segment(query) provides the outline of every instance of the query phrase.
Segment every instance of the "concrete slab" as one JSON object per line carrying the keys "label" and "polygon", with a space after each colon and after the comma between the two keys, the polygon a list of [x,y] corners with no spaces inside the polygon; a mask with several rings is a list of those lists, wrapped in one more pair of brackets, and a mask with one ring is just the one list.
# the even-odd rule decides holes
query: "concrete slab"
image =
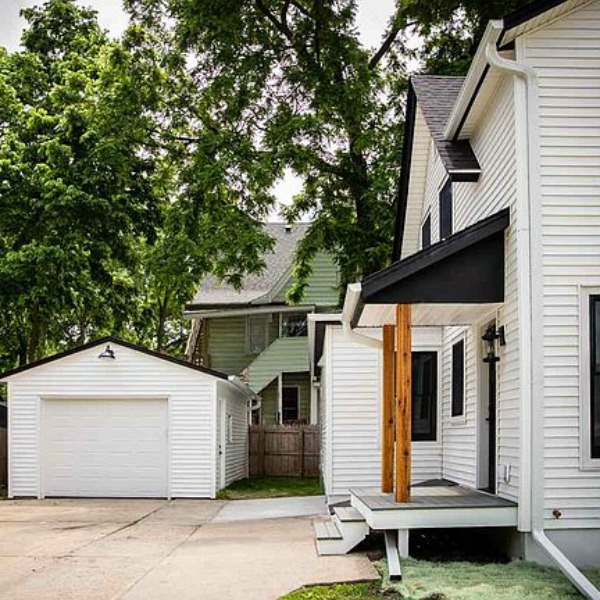
{"label": "concrete slab", "polygon": [[179,600],[214,600],[226,598],[230,600],[264,600],[275,599],[288,592],[309,584],[376,579],[377,575],[369,560],[363,555],[319,557],[315,550],[311,518],[289,518],[285,519],[253,520],[246,522],[211,523],[202,527],[123,596],[123,600],[171,600],[175,597]]}
{"label": "concrete slab", "polygon": [[280,518],[304,516],[314,516],[327,514],[325,496],[310,496],[308,497],[299,497],[247,500],[239,500],[228,502],[216,516],[212,522],[221,522],[242,521],[260,519]]}
{"label": "concrete slab", "polygon": [[150,600],[239,598],[244,600],[277,598],[284,593],[310,583],[359,580],[377,577],[370,563],[365,556],[320,557],[316,554],[310,517],[296,515],[324,513],[324,498],[305,498],[225,502],[197,500],[157,501],[151,500],[67,500],[0,502],[0,597],[15,600]]}

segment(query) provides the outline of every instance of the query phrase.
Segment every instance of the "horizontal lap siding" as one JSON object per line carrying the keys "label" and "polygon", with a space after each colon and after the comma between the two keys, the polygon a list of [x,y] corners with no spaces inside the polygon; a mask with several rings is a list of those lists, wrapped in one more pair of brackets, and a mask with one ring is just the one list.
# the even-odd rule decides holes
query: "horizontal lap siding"
{"label": "horizontal lap siding", "polygon": [[[482,173],[478,182],[458,182],[453,184],[453,231],[457,232],[507,207],[511,209],[511,222],[506,238],[505,302],[497,317],[498,323],[505,326],[509,341],[506,347],[500,349],[497,377],[497,410],[498,424],[497,437],[498,475],[502,472],[501,465],[511,465],[510,482],[498,481],[498,495],[517,500],[519,480],[519,367],[517,269],[517,232],[515,153],[514,103],[512,82],[510,78],[500,80],[498,88],[485,112],[485,117],[470,141],[482,169]],[[478,380],[479,359],[476,345],[480,344],[478,329],[449,327],[445,329],[442,357],[442,380],[443,474],[446,478],[474,487],[477,483],[477,426],[479,389]],[[451,346],[462,334],[467,338],[466,359],[466,418],[463,422],[450,418]],[[423,204],[423,218],[431,211],[432,243],[439,241],[439,193],[447,177],[436,148],[432,146]]]}
{"label": "horizontal lap siding", "polygon": [[[330,495],[345,495],[352,487],[379,487],[381,483],[381,386],[382,374],[381,353],[379,349],[361,344],[349,338],[340,327],[329,326],[328,332],[330,347],[326,346],[330,355],[326,362],[327,376],[331,378],[329,388],[332,396],[327,405],[331,416],[325,419],[326,427],[331,427],[330,435],[332,468]],[[412,478],[414,482],[441,477],[441,449],[439,444],[430,442],[413,444],[413,459]]]}
{"label": "horizontal lap siding", "polygon": [[170,402],[170,473],[171,495],[180,497],[193,496],[207,497],[212,494],[215,477],[214,448],[214,378],[171,363],[113,344],[117,358],[113,361],[98,359],[99,349],[93,348],[17,376],[10,382],[11,475],[11,493],[15,496],[37,496],[39,488],[39,395],[57,396],[79,394],[83,396],[103,394],[114,397],[120,394],[155,395],[169,396]]}
{"label": "horizontal lap siding", "polygon": [[[600,471],[580,471],[579,390],[579,284],[593,281],[600,284],[600,3],[595,2],[526,37],[523,50],[525,60],[536,69],[539,79],[542,194],[542,222],[544,279],[543,300],[544,330],[545,462],[545,514],[547,527],[600,527]],[[551,516],[554,508],[563,513],[559,521]]]}
{"label": "horizontal lap siding", "polygon": [[[224,417],[226,421],[224,429],[227,432],[227,421],[228,415],[232,415],[233,435],[231,441],[228,437],[220,440],[221,446],[225,452],[225,487],[236,481],[248,476],[248,426],[247,403],[240,393],[226,383],[217,382],[217,392],[219,400],[225,403]],[[220,423],[216,426],[220,429]]]}

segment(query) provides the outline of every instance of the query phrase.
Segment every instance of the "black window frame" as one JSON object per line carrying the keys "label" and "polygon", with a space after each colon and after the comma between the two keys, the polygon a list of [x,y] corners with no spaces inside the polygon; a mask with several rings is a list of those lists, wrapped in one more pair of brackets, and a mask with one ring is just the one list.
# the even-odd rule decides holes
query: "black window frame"
{"label": "black window frame", "polygon": [[[294,423],[300,420],[300,387],[297,385],[282,385],[281,412],[281,420],[282,424],[287,424]],[[295,418],[289,418],[289,416],[286,416],[286,412],[291,409],[284,407],[285,400],[284,396],[286,391],[295,389],[296,393],[295,403],[296,401],[295,412],[296,410]]]}
{"label": "black window frame", "polygon": [[449,178],[440,191],[439,196],[439,225],[440,241],[449,238],[453,233],[453,203],[452,182]]}
{"label": "black window frame", "polygon": [[[412,375],[413,379],[412,388],[412,403],[411,407],[412,437],[413,442],[437,441],[438,399],[438,351],[416,351],[412,353]],[[417,369],[418,365],[418,361],[423,359],[431,361],[431,379],[429,383],[430,392],[429,397],[429,402],[425,405],[419,402],[420,398],[418,396],[420,386]],[[423,414],[423,408],[428,415],[421,421],[428,421],[429,429],[425,431],[416,431],[421,428],[416,427],[416,417],[418,413]]]}
{"label": "black window frame", "polygon": [[589,331],[590,355],[589,359],[590,377],[590,388],[589,407],[590,421],[589,425],[590,443],[589,449],[591,459],[600,459],[600,354],[600,320],[596,319],[597,310],[596,305],[600,306],[600,295],[589,295]]}
{"label": "black window frame", "polygon": [[431,213],[429,213],[423,223],[421,227],[421,248],[424,249],[431,246]]}
{"label": "black window frame", "polygon": [[452,345],[452,372],[451,395],[451,417],[463,417],[465,410],[465,338],[459,340]]}

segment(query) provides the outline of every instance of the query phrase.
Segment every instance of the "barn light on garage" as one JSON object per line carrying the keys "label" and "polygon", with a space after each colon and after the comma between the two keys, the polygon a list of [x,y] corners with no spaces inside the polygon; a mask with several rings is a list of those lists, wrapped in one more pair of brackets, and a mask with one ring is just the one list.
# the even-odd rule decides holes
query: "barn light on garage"
{"label": "barn light on garage", "polygon": [[114,350],[110,347],[110,344],[108,344],[105,349],[97,358],[104,359],[108,358],[112,359],[116,359]]}

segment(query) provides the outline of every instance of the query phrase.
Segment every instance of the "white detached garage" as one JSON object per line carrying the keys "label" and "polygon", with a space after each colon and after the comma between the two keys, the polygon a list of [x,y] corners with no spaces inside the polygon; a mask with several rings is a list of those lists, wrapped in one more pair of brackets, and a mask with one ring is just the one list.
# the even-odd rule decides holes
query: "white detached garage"
{"label": "white detached garage", "polygon": [[0,379],[8,383],[9,497],[196,497],[214,498],[218,490],[247,475],[247,414],[253,393],[240,382],[220,373],[110,337],[99,340],[5,373]]}

